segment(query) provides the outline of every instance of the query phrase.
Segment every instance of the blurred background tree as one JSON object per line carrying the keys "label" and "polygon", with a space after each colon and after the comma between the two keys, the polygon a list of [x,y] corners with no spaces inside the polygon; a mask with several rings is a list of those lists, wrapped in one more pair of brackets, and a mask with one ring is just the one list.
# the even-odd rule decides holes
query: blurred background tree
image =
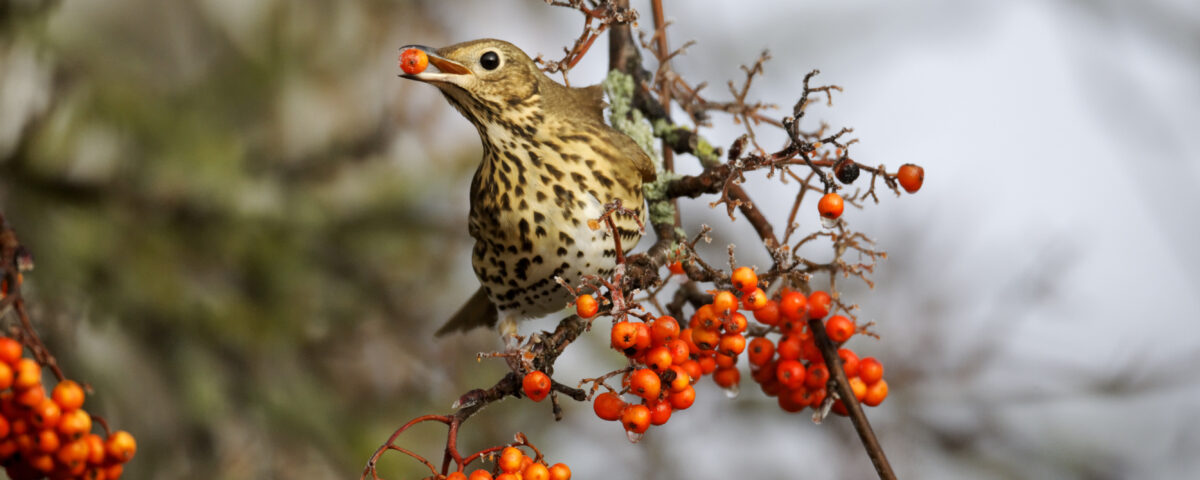
{"label": "blurred background tree", "polygon": [[[125,478],[344,478],[357,475],[370,452],[400,423],[420,413],[444,412],[458,394],[496,379],[504,365],[474,362],[473,354],[499,345],[489,331],[432,342],[431,333],[475,287],[467,259],[466,190],[480,152],[473,130],[430,88],[396,80],[396,47],[495,36],[552,58],[578,35],[578,15],[534,1],[479,3],[420,1],[314,2],[207,0],[197,2],[0,0],[0,207],[39,261],[26,286],[37,325],[70,376],[93,384],[92,409],[138,436],[140,449]],[[1200,13],[1188,2],[980,2],[922,1],[897,6],[887,2],[776,2],[754,9],[736,2],[667,3],[674,39],[701,41],[675,68],[720,86],[765,46],[775,51],[759,97],[779,104],[793,100],[800,74],[815,67],[846,90],[829,121],[855,127],[863,163],[922,163],[931,175],[921,196],[870,210],[859,219],[890,253],[876,292],[849,291],[885,336],[872,350],[888,364],[893,400],[870,413],[901,478],[1073,478],[1176,477],[1195,470],[1197,399],[1196,281],[1198,217],[1160,205],[1197,205],[1198,111]],[[643,478],[710,478],[741,471],[775,479],[804,469],[816,478],[859,478],[872,472],[844,421],[813,428],[804,417],[782,417],[771,400],[749,390],[731,404],[712,388],[682,420],[635,446],[580,406],[568,406],[566,421],[552,425],[548,409],[503,401],[469,423],[470,442],[492,446],[523,430],[586,479],[599,472]],[[593,338],[594,347],[564,355],[558,376],[594,374],[596,362],[618,362]],[[571,73],[574,84],[596,83],[603,77],[602,51]],[[396,459],[382,469],[387,478],[406,478],[421,470]],[[751,235],[743,223],[718,234],[713,249]],[[722,218],[696,201],[684,214],[715,226]],[[441,430],[409,438],[415,448],[441,441]],[[716,128],[714,139],[728,142],[737,130]],[[739,251],[739,258],[753,264],[759,252]],[[697,448],[729,455],[694,457]]]}

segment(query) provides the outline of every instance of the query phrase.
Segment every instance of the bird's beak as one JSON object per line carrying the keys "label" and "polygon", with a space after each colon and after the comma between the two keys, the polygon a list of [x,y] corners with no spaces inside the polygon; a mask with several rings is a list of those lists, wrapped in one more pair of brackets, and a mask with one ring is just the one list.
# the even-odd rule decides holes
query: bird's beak
{"label": "bird's beak", "polygon": [[457,83],[455,79],[463,78],[464,75],[473,75],[471,71],[461,64],[452,60],[446,58],[430,47],[419,45],[408,45],[400,48],[401,51],[412,49],[417,49],[423,51],[427,56],[430,64],[438,69],[438,72],[426,71],[415,74],[400,74],[401,77],[412,79],[425,82],[436,82]]}

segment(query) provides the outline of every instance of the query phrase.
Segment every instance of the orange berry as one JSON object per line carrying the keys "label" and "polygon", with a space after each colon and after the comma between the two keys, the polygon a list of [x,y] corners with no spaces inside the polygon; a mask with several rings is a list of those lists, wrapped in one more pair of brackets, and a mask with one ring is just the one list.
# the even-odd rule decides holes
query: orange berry
{"label": "orange berry", "polygon": [[796,360],[781,360],[776,365],[776,378],[785,388],[792,389],[797,389],[803,386],[806,376],[806,370],[803,364]]}
{"label": "orange berry", "polygon": [[[88,443],[83,439],[69,442],[61,446],[55,454],[56,459],[69,469],[76,468],[80,466],[86,466],[89,453],[89,448]],[[466,480],[464,476],[461,480]]]}
{"label": "orange berry", "polygon": [[689,386],[681,390],[670,392],[667,398],[674,410],[683,410],[689,408],[694,403],[695,397],[695,392],[694,387]]}
{"label": "orange berry", "polygon": [[689,378],[689,382],[699,379],[704,374],[703,369],[699,361],[690,359],[679,365],[681,369],[683,369]]}
{"label": "orange berry", "polygon": [[108,458],[123,463],[133,459],[133,455],[137,453],[137,442],[133,440],[133,435],[123,430],[117,430],[107,437],[109,439],[104,441],[104,451],[108,454]]}
{"label": "orange berry", "polygon": [[21,358],[15,365],[13,388],[19,390],[28,389],[36,386],[41,388],[41,367],[33,358]]}
{"label": "orange berry", "polygon": [[666,343],[665,346],[672,356],[672,364],[678,366],[689,359],[690,351],[686,342],[681,339],[677,338]]}
{"label": "orange berry", "polygon": [[699,329],[693,329],[691,335],[692,340],[700,352],[705,352],[713,350],[719,345],[721,335],[717,330]]}
{"label": "orange berry", "polygon": [[58,383],[54,388],[52,392],[52,398],[64,412],[82,407],[85,397],[83,389],[77,382],[68,379]]}
{"label": "orange berry", "polygon": [[61,444],[59,437],[55,431],[51,429],[45,429],[43,430],[37,430],[32,437],[36,450],[45,453],[52,453],[58,450]]}
{"label": "orange berry", "polygon": [[746,318],[742,313],[734,312],[729,315],[729,318],[724,327],[726,333],[736,334],[745,331],[748,326],[748,322]]}
{"label": "orange berry", "polygon": [[807,300],[803,294],[799,292],[792,291],[784,294],[779,301],[779,314],[785,319],[795,321],[801,320],[805,318],[806,312]]}
{"label": "orange berry", "polygon": [[691,377],[682,366],[672,366],[670,369],[674,375],[668,384],[668,390],[673,392],[681,390],[691,385]]}
{"label": "orange berry", "polygon": [[627,405],[616,393],[610,392],[606,392],[596,396],[593,402],[594,413],[601,419],[609,421],[614,421],[620,418],[622,411]]}
{"label": "orange berry", "polygon": [[857,355],[853,351],[846,348],[842,348],[838,350],[839,359],[841,359],[843,371],[847,377],[857,376],[859,372],[859,365],[860,361]]}
{"label": "orange berry", "polygon": [[518,474],[514,473],[501,473],[495,477],[495,480],[521,480],[521,478]]}
{"label": "orange berry", "polygon": [[462,472],[457,471],[455,472],[451,472],[450,474],[446,475],[445,480],[468,480],[467,475]]}
{"label": "orange berry", "polygon": [[902,187],[909,193],[915,193],[920,189],[923,183],[924,175],[923,167],[912,164],[904,164],[898,170],[896,177]]}
{"label": "orange berry", "polygon": [[736,365],[737,357],[733,356],[726,355],[721,353],[716,353],[713,357],[715,361],[717,369],[724,368],[731,368]]}
{"label": "orange berry", "polygon": [[11,426],[8,420],[4,416],[0,416],[0,438],[4,438],[8,436],[11,431]]}
{"label": "orange berry", "polygon": [[670,316],[662,316],[654,320],[650,325],[652,345],[661,345],[678,337],[680,333],[680,326],[677,320]]}
{"label": "orange berry", "polygon": [[780,314],[778,302],[769,299],[764,306],[757,309],[753,310],[753,315],[757,321],[766,325],[775,325],[779,322]]}
{"label": "orange berry", "polygon": [[8,337],[0,337],[0,361],[9,365],[10,366],[15,366],[22,357],[22,352],[23,348],[20,342]]}
{"label": "orange berry", "polygon": [[735,269],[731,275],[731,282],[734,288],[742,292],[747,293],[757,288],[758,280],[756,273],[749,267],[743,266]]}
{"label": "orange berry", "polygon": [[624,352],[635,346],[637,335],[637,328],[633,322],[625,321],[620,321],[613,325],[611,332],[610,344],[614,349]]}
{"label": "orange berry", "polygon": [[685,272],[681,261],[676,261],[668,265],[669,270],[672,274],[679,275],[683,275]]}
{"label": "orange berry", "polygon": [[403,51],[400,57],[400,68],[407,74],[414,75],[424,71],[428,64],[428,56],[424,51],[414,48],[410,48]]}
{"label": "orange berry", "polygon": [[521,450],[512,446],[503,448],[497,464],[502,472],[509,473],[514,473],[520,471],[523,461],[525,456]]}
{"label": "orange berry", "polygon": [[0,460],[5,460],[17,453],[18,447],[15,438],[8,438],[0,441]]}
{"label": "orange berry", "polygon": [[669,419],[673,410],[668,399],[663,399],[652,402],[647,405],[650,411],[650,421],[651,425],[664,425]]}
{"label": "orange berry", "polygon": [[646,352],[642,362],[652,370],[656,372],[664,372],[672,365],[674,357],[669,348],[663,346],[653,348]]}
{"label": "orange berry", "polygon": [[808,318],[813,319],[823,318],[830,312],[832,301],[831,297],[827,292],[818,290],[811,293],[808,298]]}
{"label": "orange berry", "polygon": [[87,458],[88,465],[98,466],[104,464],[106,452],[103,439],[97,434],[90,433],[79,440],[84,441],[87,446],[88,451]]}
{"label": "orange berry", "polygon": [[731,292],[722,290],[715,293],[714,295],[712,304],[716,314],[722,315],[729,311],[736,311],[738,303],[737,299]]}
{"label": "orange berry", "polygon": [[800,358],[802,349],[802,341],[796,336],[783,336],[777,345],[776,351],[780,360],[797,360]]}
{"label": "orange berry", "polygon": [[556,463],[550,467],[549,471],[550,473],[550,480],[569,480],[571,477],[571,472],[568,466],[562,463]]}
{"label": "orange berry", "polygon": [[834,315],[827,320],[825,326],[828,337],[835,343],[841,344],[849,340],[854,335],[856,328],[855,323],[846,317],[839,315]]}
{"label": "orange berry", "polygon": [[5,390],[12,386],[14,378],[14,373],[11,367],[6,363],[0,362],[0,390]]}
{"label": "orange berry", "polygon": [[836,219],[841,215],[844,209],[844,202],[842,198],[839,194],[831,192],[826,194],[819,200],[818,209],[821,216],[830,219]]}
{"label": "orange berry", "polygon": [[883,376],[883,366],[878,360],[873,357],[865,357],[859,362],[858,375],[868,386],[881,380]]}
{"label": "orange berry", "polygon": [[52,429],[56,427],[61,417],[61,410],[58,404],[49,398],[45,398],[31,410],[29,419],[32,427],[36,429]]}
{"label": "orange berry", "polygon": [[869,406],[874,407],[882,403],[888,394],[888,386],[886,380],[880,379],[880,380],[868,386],[866,393],[863,399],[863,403]]}
{"label": "orange berry", "polygon": [[621,416],[621,421],[625,430],[635,433],[643,433],[650,427],[651,411],[646,405],[631,405],[625,409]]}
{"label": "orange berry", "polygon": [[699,328],[714,329],[719,325],[718,316],[716,311],[712,304],[705,304],[698,308],[694,313],[690,322],[689,327],[695,329]]}
{"label": "orange berry", "polygon": [[551,392],[552,384],[550,377],[542,371],[533,371],[528,373],[523,377],[522,384],[525,395],[535,402],[540,402]]}
{"label": "orange berry", "polygon": [[732,357],[735,357],[744,351],[746,343],[745,337],[739,333],[735,333],[722,336],[719,342],[718,349],[719,353]]}
{"label": "orange berry", "polygon": [[576,311],[579,317],[586,319],[595,316],[599,308],[599,304],[593,296],[589,294],[584,294],[577,297],[576,302]]}
{"label": "orange berry", "polygon": [[41,404],[47,397],[40,383],[34,386],[23,390],[19,390],[14,398],[16,404],[27,409],[31,409]]}
{"label": "orange berry", "polygon": [[522,470],[522,480],[549,480],[550,476],[548,467],[541,463],[537,462],[532,462]]}
{"label": "orange berry", "polygon": [[856,399],[861,402],[865,396],[867,389],[867,384],[859,377],[852,377],[848,379],[849,385]]}
{"label": "orange berry", "polygon": [[766,293],[760,288],[755,288],[750,291],[743,294],[742,301],[743,309],[755,312],[767,306],[769,299]]}
{"label": "orange berry", "polygon": [[630,380],[630,392],[647,400],[656,400],[661,392],[661,380],[658,375],[652,370],[643,368],[634,371]]}
{"label": "orange berry", "polygon": [[805,386],[810,389],[817,389],[825,387],[830,377],[829,371],[825,364],[814,363],[809,365],[806,372]]}
{"label": "orange berry", "polygon": [[54,468],[54,459],[52,455],[48,453],[42,453],[42,454],[31,456],[28,460],[29,465],[34,469],[44,474],[50,473]]}
{"label": "orange berry", "polygon": [[713,379],[716,384],[724,388],[732,388],[738,385],[740,381],[740,373],[738,369],[733,367],[728,368],[718,368],[713,374]]}
{"label": "orange berry", "polygon": [[774,355],[775,347],[772,341],[764,337],[756,337],[749,342],[748,349],[748,357],[749,361],[752,365],[763,366],[770,362]]}
{"label": "orange berry", "polygon": [[803,402],[803,391],[799,390],[785,390],[780,392],[777,397],[777,402],[781,409],[789,413],[796,413],[801,411],[809,405]]}
{"label": "orange berry", "polygon": [[71,440],[75,440],[82,437],[91,431],[92,421],[90,416],[84,409],[76,409],[63,413],[56,428],[59,433]]}
{"label": "orange berry", "polygon": [[650,330],[647,324],[640,322],[633,322],[636,332],[634,348],[635,349],[635,353],[645,351],[652,343]]}
{"label": "orange berry", "polygon": [[473,470],[469,476],[468,475],[468,480],[493,480],[493,476],[489,471],[481,469]]}
{"label": "orange berry", "polygon": [[801,341],[801,358],[811,363],[826,363],[820,350],[815,341],[811,336]]}
{"label": "orange berry", "polygon": [[[716,359],[710,355],[708,356],[703,356],[697,360],[700,366],[702,374],[706,375],[711,373],[718,367]],[[698,378],[697,376],[692,378]]]}
{"label": "orange berry", "polygon": [[108,465],[104,467],[104,478],[107,480],[112,480],[119,479],[123,472],[123,464],[119,463],[108,464]]}

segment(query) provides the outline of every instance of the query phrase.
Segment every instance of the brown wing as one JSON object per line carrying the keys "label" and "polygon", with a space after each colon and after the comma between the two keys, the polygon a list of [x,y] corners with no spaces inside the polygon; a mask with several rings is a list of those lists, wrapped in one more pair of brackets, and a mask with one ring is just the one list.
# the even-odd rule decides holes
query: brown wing
{"label": "brown wing", "polygon": [[434,333],[437,338],[453,332],[459,331],[466,332],[478,327],[492,327],[497,324],[498,316],[497,309],[488,297],[485,291],[481,286],[451,318],[451,319]]}

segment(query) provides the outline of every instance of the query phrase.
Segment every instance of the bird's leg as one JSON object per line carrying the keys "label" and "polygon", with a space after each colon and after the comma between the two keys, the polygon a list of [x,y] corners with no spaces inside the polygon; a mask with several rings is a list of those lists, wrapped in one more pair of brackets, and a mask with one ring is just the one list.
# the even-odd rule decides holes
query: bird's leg
{"label": "bird's leg", "polygon": [[528,372],[533,370],[533,366],[531,361],[532,355],[528,348],[521,348],[521,342],[522,338],[518,334],[518,320],[516,316],[512,315],[505,315],[499,322],[497,327],[504,345],[503,355],[511,370],[519,374],[523,372]]}

